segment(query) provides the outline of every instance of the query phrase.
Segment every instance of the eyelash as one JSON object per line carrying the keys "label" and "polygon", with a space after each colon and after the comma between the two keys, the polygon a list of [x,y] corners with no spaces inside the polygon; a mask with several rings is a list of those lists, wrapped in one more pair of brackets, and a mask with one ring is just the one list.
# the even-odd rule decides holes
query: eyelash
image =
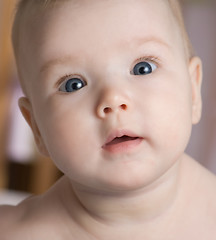
{"label": "eyelash", "polygon": [[133,69],[136,64],[140,62],[150,62],[156,65],[157,67],[157,69],[160,65],[160,59],[156,56],[152,56],[148,55],[150,56],[139,57],[141,58],[136,59],[135,63],[133,65],[131,71],[130,69],[130,74],[134,75],[133,74]]}
{"label": "eyelash", "polygon": [[[137,59],[136,60],[134,64],[133,63],[133,68],[137,63],[146,61],[149,62],[154,63],[158,68],[160,64],[160,59],[158,57],[154,56],[144,56],[146,57],[141,57]],[[77,78],[84,79],[78,74],[66,74],[58,80],[56,84],[56,87],[59,88],[63,82],[67,80],[68,78],[68,80],[72,77],[79,77]],[[130,71],[131,75],[133,73],[133,69],[131,70]]]}
{"label": "eyelash", "polygon": [[79,78],[85,81],[83,78],[84,77],[82,77],[78,74],[65,74],[64,76],[59,79],[55,85],[55,87],[59,88],[64,81],[68,80],[73,77],[74,78]]}
{"label": "eyelash", "polygon": [[146,57],[141,57],[136,60],[135,63],[134,65],[133,63],[133,66],[140,62],[145,62],[145,61],[153,63],[158,67],[159,67],[160,63],[160,59],[158,57],[154,56],[144,56]]}

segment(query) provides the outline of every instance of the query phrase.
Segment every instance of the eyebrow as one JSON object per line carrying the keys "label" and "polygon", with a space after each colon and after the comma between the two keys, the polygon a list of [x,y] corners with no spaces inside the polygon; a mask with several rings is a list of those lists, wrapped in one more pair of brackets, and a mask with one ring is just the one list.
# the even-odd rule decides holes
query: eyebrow
{"label": "eyebrow", "polygon": [[163,45],[164,47],[169,48],[170,46],[167,42],[162,39],[158,37],[153,36],[149,36],[149,37],[142,38],[138,38],[133,41],[135,41],[137,45],[142,45],[146,44],[150,42],[160,44],[158,45]]}
{"label": "eyebrow", "polygon": [[67,62],[75,62],[75,58],[71,55],[67,55],[62,57],[61,57],[50,60],[43,65],[40,70],[41,73],[48,69],[49,68],[56,65],[62,65],[66,63]]}
{"label": "eyebrow", "polygon": [[[56,65],[62,65],[69,62],[74,62],[78,59],[71,55],[66,55],[66,56],[55,58],[48,61],[41,67],[40,71],[41,73],[45,71],[51,67],[55,66]],[[161,39],[156,37],[147,37],[145,38],[139,38],[133,39],[133,42],[138,46],[146,44],[150,42],[156,43],[162,45],[167,48],[171,47],[170,46],[170,45]],[[128,47],[128,41],[123,44],[123,43],[120,44],[121,48],[125,43],[126,47]]]}

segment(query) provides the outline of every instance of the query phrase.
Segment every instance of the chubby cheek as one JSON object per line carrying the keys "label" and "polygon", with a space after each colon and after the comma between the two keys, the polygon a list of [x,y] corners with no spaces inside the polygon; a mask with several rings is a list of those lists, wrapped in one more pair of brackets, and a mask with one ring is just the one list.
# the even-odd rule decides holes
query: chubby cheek
{"label": "chubby cheek", "polygon": [[85,160],[88,158],[92,148],[96,146],[95,136],[93,136],[93,129],[89,126],[91,126],[91,119],[87,118],[83,113],[83,111],[81,111],[72,104],[52,100],[45,104],[44,104],[43,108],[37,109],[42,117],[38,120],[43,139],[51,158],[52,158],[56,165],[64,172],[71,169],[77,169],[81,164],[83,170],[88,167]]}
{"label": "chubby cheek", "polygon": [[192,123],[191,114],[191,95],[189,85],[181,83],[179,84],[166,84],[159,86],[156,88],[149,89],[145,96],[143,93],[143,101],[139,103],[139,108],[144,110],[139,112],[142,116],[144,125],[147,124],[147,129],[148,133],[151,137],[152,144],[159,149],[164,152],[166,151],[171,153],[173,147],[173,151],[184,151],[189,139],[191,132]]}

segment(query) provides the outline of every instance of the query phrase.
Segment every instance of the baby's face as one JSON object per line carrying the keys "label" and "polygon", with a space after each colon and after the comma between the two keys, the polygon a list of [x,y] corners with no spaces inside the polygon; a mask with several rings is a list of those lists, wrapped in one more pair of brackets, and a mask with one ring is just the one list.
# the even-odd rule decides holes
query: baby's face
{"label": "baby's face", "polygon": [[37,136],[42,139],[51,157],[59,168],[75,182],[93,188],[111,190],[125,190],[138,188],[150,184],[161,176],[181,158],[190,137],[192,123],[196,121],[193,110],[193,93],[197,88],[192,84],[180,31],[166,1],[151,0],[97,1],[84,1],[69,1],[39,17],[29,30],[29,35],[25,37],[25,54],[23,60],[29,80],[29,94],[32,106],[33,116],[39,130],[40,134],[35,130]]}

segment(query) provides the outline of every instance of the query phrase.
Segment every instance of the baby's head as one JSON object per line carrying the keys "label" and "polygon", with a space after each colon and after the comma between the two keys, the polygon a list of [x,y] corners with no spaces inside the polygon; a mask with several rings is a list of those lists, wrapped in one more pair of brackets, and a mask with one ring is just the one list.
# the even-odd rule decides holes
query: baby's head
{"label": "baby's head", "polygon": [[[18,3],[16,15],[13,28],[12,37],[13,45],[18,67],[18,72],[19,70],[21,84],[26,95],[27,93],[27,87],[25,82],[27,81],[23,75],[21,71],[26,71],[26,67],[22,65],[22,58],[23,54],[26,54],[25,48],[25,44],[27,44],[23,42],[23,35],[26,35],[26,28],[32,28],[31,23],[35,22],[34,26],[35,25],[40,28],[41,23],[37,26],[38,18],[40,18],[40,14],[48,14],[50,10],[61,7],[66,2],[70,1],[74,3],[74,8],[79,5],[80,5],[86,1],[82,1],[72,0],[64,0],[60,1],[56,0],[20,0]],[[179,28],[184,46],[185,53],[188,60],[193,56],[193,50],[185,28],[180,5],[178,0],[164,0],[165,4],[169,7],[170,12],[173,14],[174,19],[173,19],[176,23],[175,27]],[[142,13],[145,14],[145,8]],[[98,18],[98,22],[100,21]],[[135,3],[130,4],[136,4]],[[169,30],[172,31],[172,29]]]}
{"label": "baby's head", "polygon": [[20,4],[13,30],[13,43],[19,72],[22,85],[27,98],[22,98],[19,102],[22,112],[32,129],[39,149],[42,153],[49,155],[60,169],[76,183],[102,189],[123,189],[136,188],[144,184],[148,184],[158,178],[174,165],[183,154],[191,133],[191,125],[199,121],[201,110],[200,85],[201,79],[201,64],[199,59],[193,56],[189,41],[185,29],[178,2],[174,0],[71,0],[61,1],[23,0]]}

